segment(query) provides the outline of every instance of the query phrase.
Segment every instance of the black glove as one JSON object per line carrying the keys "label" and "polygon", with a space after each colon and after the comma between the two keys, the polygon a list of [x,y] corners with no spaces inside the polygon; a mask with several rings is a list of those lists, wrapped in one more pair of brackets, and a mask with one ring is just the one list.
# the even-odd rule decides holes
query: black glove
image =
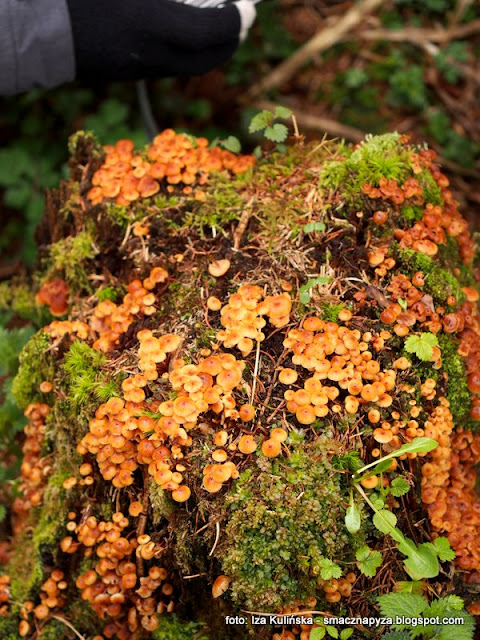
{"label": "black glove", "polygon": [[71,19],[76,59],[77,75],[80,79],[123,80],[133,80],[151,77],[161,77],[203,74],[227,60],[233,53],[255,19],[254,1],[243,0],[218,8],[202,8],[167,0],[67,0]]}

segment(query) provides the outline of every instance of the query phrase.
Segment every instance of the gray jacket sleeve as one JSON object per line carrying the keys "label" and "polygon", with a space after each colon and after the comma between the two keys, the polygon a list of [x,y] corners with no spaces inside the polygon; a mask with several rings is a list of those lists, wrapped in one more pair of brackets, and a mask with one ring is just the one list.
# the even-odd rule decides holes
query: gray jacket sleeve
{"label": "gray jacket sleeve", "polygon": [[66,0],[0,0],[0,95],[9,95],[23,92],[33,88],[49,88],[73,79],[75,74],[75,63],[72,33]]}

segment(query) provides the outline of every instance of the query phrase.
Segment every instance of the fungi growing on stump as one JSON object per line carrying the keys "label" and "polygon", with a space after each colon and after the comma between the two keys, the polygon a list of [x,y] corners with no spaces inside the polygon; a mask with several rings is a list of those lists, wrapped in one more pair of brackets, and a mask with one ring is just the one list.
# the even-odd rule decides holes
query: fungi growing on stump
{"label": "fungi growing on stump", "polygon": [[[25,413],[24,432],[18,435],[19,480],[2,484],[2,500],[9,511],[1,526],[0,638],[168,639],[239,640],[245,638],[318,640],[325,632],[322,613],[378,616],[401,591],[427,612],[434,593],[442,610],[463,618],[463,629],[472,639],[480,579],[480,503],[475,466],[480,460],[480,341],[479,286],[474,242],[433,152],[396,134],[372,137],[352,148],[339,143],[304,144],[301,140],[256,160],[168,130],[138,152],[127,139],[102,149],[89,134],[77,134],[71,142],[71,179],[50,195],[47,212],[37,232],[41,255],[31,283],[18,278],[0,286],[0,304],[16,318],[27,317],[37,330],[21,351],[9,398]],[[312,615],[311,623],[271,621],[255,627],[248,612]],[[343,638],[380,638],[388,629],[339,626]],[[225,616],[245,616],[246,624],[225,625]]]}

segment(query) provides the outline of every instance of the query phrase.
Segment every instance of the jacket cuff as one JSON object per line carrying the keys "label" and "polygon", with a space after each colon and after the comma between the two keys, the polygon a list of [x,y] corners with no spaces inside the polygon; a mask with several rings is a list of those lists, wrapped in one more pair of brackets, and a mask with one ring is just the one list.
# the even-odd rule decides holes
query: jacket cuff
{"label": "jacket cuff", "polygon": [[9,95],[24,92],[34,88],[49,88],[74,79],[75,75],[75,62],[72,32],[66,0],[0,0],[0,23],[2,27],[2,36],[0,40],[0,95]]}

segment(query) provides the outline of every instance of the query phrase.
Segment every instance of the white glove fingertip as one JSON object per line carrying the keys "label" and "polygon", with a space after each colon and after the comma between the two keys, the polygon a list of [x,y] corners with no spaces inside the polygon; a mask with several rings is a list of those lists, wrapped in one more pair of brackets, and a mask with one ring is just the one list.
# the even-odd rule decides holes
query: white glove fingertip
{"label": "white glove fingertip", "polygon": [[254,2],[251,0],[238,0],[234,4],[240,14],[241,26],[239,38],[242,43],[246,38],[249,30],[253,24],[255,20],[256,16],[256,10]]}

